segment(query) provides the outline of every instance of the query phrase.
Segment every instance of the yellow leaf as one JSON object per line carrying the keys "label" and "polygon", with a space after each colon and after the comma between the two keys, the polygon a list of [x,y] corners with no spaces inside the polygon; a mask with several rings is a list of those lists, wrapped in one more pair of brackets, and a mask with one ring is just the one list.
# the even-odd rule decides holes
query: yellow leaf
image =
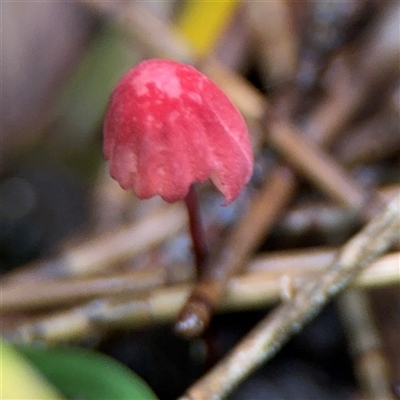
{"label": "yellow leaf", "polygon": [[214,1],[204,1],[190,0],[185,2],[180,17],[177,22],[177,28],[186,39],[192,44],[194,49],[200,56],[206,54],[212,49],[229,22],[238,4],[238,0]]}
{"label": "yellow leaf", "polygon": [[36,399],[45,400],[61,400],[62,398],[52,386],[21,356],[15,351],[11,345],[4,341],[0,341],[0,374],[1,378],[0,387],[0,398],[6,400]]}

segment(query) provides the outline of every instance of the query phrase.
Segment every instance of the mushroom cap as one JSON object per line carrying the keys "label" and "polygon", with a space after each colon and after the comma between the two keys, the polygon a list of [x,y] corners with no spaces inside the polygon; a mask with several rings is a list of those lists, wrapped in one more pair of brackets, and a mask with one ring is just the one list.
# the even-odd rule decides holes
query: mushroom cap
{"label": "mushroom cap", "polygon": [[169,203],[185,198],[192,183],[206,181],[209,177],[224,196],[226,205],[236,198],[251,176],[253,168],[253,156],[248,131],[244,120],[237,109],[217,85],[204,75],[191,66],[169,60],[151,59],[140,63],[126,73],[117,84],[111,95],[105,119],[103,151],[106,159],[110,160],[110,173],[123,189],[133,189],[138,198],[144,199],[159,195]]}

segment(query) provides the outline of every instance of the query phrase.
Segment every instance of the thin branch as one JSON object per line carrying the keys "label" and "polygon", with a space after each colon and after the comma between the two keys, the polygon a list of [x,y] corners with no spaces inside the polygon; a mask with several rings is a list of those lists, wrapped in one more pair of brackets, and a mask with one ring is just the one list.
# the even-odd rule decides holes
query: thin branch
{"label": "thin branch", "polygon": [[[192,286],[188,284],[178,284],[170,287],[156,289],[139,296],[125,292],[116,297],[98,299],[67,311],[63,311],[25,320],[19,316],[7,321],[7,315],[12,316],[16,314],[3,313],[3,334],[13,340],[30,342],[36,340],[51,342],[80,340],[113,328],[123,326],[129,329],[136,329],[156,323],[165,323],[175,318],[178,310],[188,296]],[[327,248],[312,250],[278,252],[258,257],[248,265],[248,273],[231,278],[227,286],[227,292],[217,310],[218,312],[235,311],[263,308],[282,299],[288,300],[287,293],[294,292],[306,282],[314,281],[332,262],[338,250]],[[351,286],[359,288],[381,287],[400,283],[400,276],[398,268],[400,260],[400,251],[383,256],[375,261],[357,277]],[[21,304],[14,304],[15,310],[21,309]]]}
{"label": "thin branch", "polygon": [[177,204],[164,206],[159,211],[131,224],[126,225],[102,235],[97,236],[81,242],[80,244],[71,246],[60,253],[58,257],[52,260],[38,261],[20,268],[2,277],[2,282],[18,282],[25,281],[30,282],[39,280],[53,278],[89,275],[103,271],[116,264],[127,260],[135,255],[160,243],[175,235],[186,224],[186,217],[183,205]]}
{"label": "thin branch", "polygon": [[373,317],[368,297],[363,291],[353,289],[345,292],[338,299],[339,309],[347,334],[351,352],[354,360],[354,368],[356,376],[360,384],[360,387],[370,400],[395,400],[391,388],[390,365],[384,352],[381,339]]}
{"label": "thin branch", "polygon": [[[290,208],[285,215],[281,218],[276,227],[279,233],[284,234],[286,238],[295,237],[300,237],[308,234],[312,232],[318,235],[326,235],[323,237],[331,237],[348,235],[349,230],[354,228],[356,222],[359,223],[357,216],[352,211],[333,204],[330,202],[309,201],[302,202]],[[382,197],[385,202],[390,200],[396,192],[400,191],[400,185],[392,185],[377,189],[378,195]]]}
{"label": "thin branch", "polygon": [[335,295],[349,285],[358,273],[365,268],[377,257],[386,251],[397,236],[400,228],[400,193],[367,226],[344,245],[327,271],[322,273],[317,280],[307,282],[297,291],[292,299],[286,303],[281,305],[262,321],[219,363],[191,387],[181,399],[192,400],[221,399],[229,393],[254,370],[263,363],[272,358],[285,343],[321,310],[324,305]]}
{"label": "thin branch", "polygon": [[315,144],[305,138],[294,126],[279,118],[272,116],[267,123],[266,127],[269,143],[279,151],[284,156],[286,161],[291,164],[304,176],[312,182],[323,192],[343,206],[359,212],[368,218],[375,214],[379,206],[379,201],[376,197],[370,199],[371,195],[325,152]]}
{"label": "thin branch", "polygon": [[[111,296],[141,296],[142,300],[146,295],[149,303],[155,294],[162,297],[165,292],[171,293],[182,288],[189,291],[189,285],[180,286],[180,284],[194,279],[191,269],[186,265],[165,266],[159,265],[148,271],[131,271],[96,277],[50,280],[45,280],[37,283],[37,287],[33,291],[31,282],[6,283],[1,285],[2,300],[1,309],[3,314],[15,312],[37,311],[45,307],[55,307],[87,301],[96,298]],[[327,268],[332,261],[337,250],[333,248],[315,248],[304,250],[279,251],[266,254],[261,254],[250,262],[244,274],[231,278],[228,284],[227,299],[222,304],[222,309],[242,309],[259,307],[279,299],[282,289],[282,279],[290,283],[291,287],[296,288],[306,279],[315,279],[316,274]],[[355,283],[356,287],[368,287],[398,283],[400,279],[397,266],[400,261],[400,253],[394,253],[385,256],[376,261],[370,268],[360,275]],[[169,288],[159,288],[167,284],[174,284]],[[180,305],[178,299],[175,304]]]}

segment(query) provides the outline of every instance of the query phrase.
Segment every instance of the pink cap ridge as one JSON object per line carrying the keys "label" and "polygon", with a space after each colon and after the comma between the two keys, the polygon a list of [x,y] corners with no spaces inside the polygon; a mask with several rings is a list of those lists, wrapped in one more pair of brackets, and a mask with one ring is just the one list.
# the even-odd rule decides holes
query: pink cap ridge
{"label": "pink cap ridge", "polygon": [[125,189],[133,189],[138,198],[144,199],[159,195],[169,203],[185,198],[192,183],[205,181],[210,178],[223,195],[227,204],[236,198],[251,176],[253,168],[253,156],[247,128],[243,118],[237,109],[217,85],[204,75],[189,65],[167,60],[152,59],[140,63],[125,74],[115,88],[110,98],[104,126],[104,155],[110,162],[110,174]]}

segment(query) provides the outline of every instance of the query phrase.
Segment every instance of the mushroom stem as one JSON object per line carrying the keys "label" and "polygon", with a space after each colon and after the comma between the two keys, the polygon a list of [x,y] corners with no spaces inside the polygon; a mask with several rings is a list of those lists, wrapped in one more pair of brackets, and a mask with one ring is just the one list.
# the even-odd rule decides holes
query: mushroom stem
{"label": "mushroom stem", "polygon": [[195,258],[196,272],[198,279],[202,271],[208,255],[208,249],[207,242],[205,236],[205,232],[201,220],[200,209],[199,209],[197,192],[196,191],[194,185],[191,185],[188,193],[184,200],[186,205],[189,221],[189,225],[190,235],[192,240],[193,250]]}

